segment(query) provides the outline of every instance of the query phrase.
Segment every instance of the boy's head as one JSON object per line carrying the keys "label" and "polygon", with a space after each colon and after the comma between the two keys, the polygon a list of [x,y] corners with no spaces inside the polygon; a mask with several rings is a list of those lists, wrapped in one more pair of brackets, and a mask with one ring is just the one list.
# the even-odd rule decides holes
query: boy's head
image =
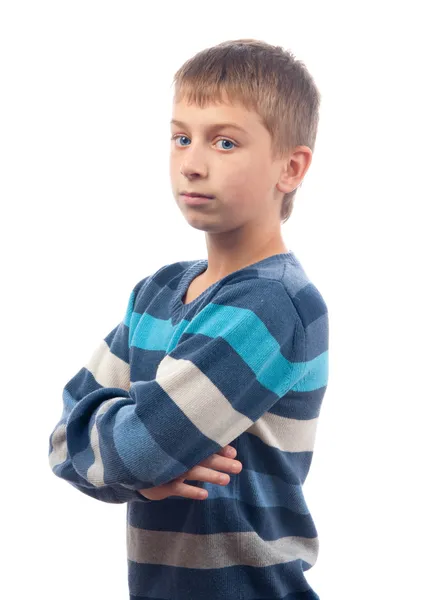
{"label": "boy's head", "polygon": [[[174,77],[175,88],[171,126],[171,143],[170,168],[173,192],[180,208],[196,227],[211,231],[221,231],[223,223],[228,230],[239,227],[248,221],[266,223],[287,221],[292,211],[294,196],[310,165],[318,127],[320,94],[306,67],[289,52],[261,41],[243,39],[224,42],[200,52],[183,64]],[[197,206],[188,206],[180,194],[184,191],[215,196],[210,202]],[[214,125],[228,122],[237,123],[245,132],[225,126],[213,128]]]}

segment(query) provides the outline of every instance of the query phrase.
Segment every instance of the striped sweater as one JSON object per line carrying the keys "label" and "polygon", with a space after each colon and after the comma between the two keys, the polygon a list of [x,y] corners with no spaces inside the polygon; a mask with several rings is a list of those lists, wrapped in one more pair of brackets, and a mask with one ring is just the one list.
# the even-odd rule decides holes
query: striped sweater
{"label": "striped sweater", "polygon": [[[328,311],[322,296],[308,278],[294,252],[276,254],[238,270],[217,281],[186,305],[184,295],[191,281],[208,267],[207,259],[170,263],[134,285],[122,321],[103,339],[86,364],[67,383],[63,392],[62,415],[49,437],[49,463],[53,473],[84,494],[102,502],[126,503],[128,580],[130,600],[277,600],[307,600],[320,598],[303,575],[317,561],[318,536],[302,490],[311,463],[319,413],[328,378]],[[228,444],[235,447],[243,468],[226,486],[204,482],[187,482],[209,490],[206,501],[173,496],[157,501],[150,501],[137,490],[170,482]]]}

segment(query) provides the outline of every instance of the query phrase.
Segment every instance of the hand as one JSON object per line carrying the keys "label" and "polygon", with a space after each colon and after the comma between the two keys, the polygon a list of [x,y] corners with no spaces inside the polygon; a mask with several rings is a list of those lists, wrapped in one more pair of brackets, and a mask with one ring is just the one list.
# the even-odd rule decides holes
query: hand
{"label": "hand", "polygon": [[[184,479],[193,480],[204,481],[221,485],[227,485],[231,479],[226,474],[224,483],[218,480],[222,474],[218,471],[225,471],[229,473],[238,474],[242,468],[242,463],[232,459],[237,455],[237,451],[231,446],[225,446],[223,449],[207,458],[186,472],[181,476],[167,483],[154,487],[138,490],[142,495],[151,500],[161,500],[170,496],[178,496],[199,500],[207,498],[208,493],[204,489],[191,485],[185,484]],[[227,458],[227,450],[231,448],[233,458]],[[202,497],[202,493],[206,494]]]}

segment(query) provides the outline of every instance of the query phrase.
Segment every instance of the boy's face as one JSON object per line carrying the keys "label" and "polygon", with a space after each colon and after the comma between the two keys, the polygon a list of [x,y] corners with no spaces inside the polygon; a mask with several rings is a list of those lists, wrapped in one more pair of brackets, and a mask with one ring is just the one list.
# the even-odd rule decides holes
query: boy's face
{"label": "boy's face", "polygon": [[[173,102],[172,119],[183,123],[171,123],[170,173],[173,194],[182,213],[192,226],[205,231],[218,232],[228,231],[249,223],[280,225],[280,211],[282,195],[294,189],[293,178],[285,177],[287,158],[272,161],[271,150],[271,137],[256,112],[246,110],[243,106],[226,103],[209,105],[202,109],[194,104],[188,105],[185,101]],[[181,195],[183,191],[214,196],[202,205],[190,206]],[[228,122],[237,124],[243,131],[227,126],[216,126]]]}

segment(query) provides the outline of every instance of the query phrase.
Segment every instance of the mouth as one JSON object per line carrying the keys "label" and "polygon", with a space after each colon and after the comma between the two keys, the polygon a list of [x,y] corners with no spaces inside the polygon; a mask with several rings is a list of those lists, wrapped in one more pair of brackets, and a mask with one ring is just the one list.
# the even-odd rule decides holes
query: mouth
{"label": "mouth", "polygon": [[203,196],[197,196],[181,195],[183,202],[187,205],[191,206],[195,206],[209,204],[213,202],[214,198],[207,197]]}
{"label": "mouth", "polygon": [[184,191],[180,193],[182,196],[195,197],[197,198],[202,197],[212,199],[214,198],[214,196],[200,193],[201,192],[188,192]]}
{"label": "mouth", "polygon": [[184,203],[191,206],[195,206],[209,203],[214,200],[214,196],[206,195],[198,193],[187,193],[183,192],[180,196]]}

